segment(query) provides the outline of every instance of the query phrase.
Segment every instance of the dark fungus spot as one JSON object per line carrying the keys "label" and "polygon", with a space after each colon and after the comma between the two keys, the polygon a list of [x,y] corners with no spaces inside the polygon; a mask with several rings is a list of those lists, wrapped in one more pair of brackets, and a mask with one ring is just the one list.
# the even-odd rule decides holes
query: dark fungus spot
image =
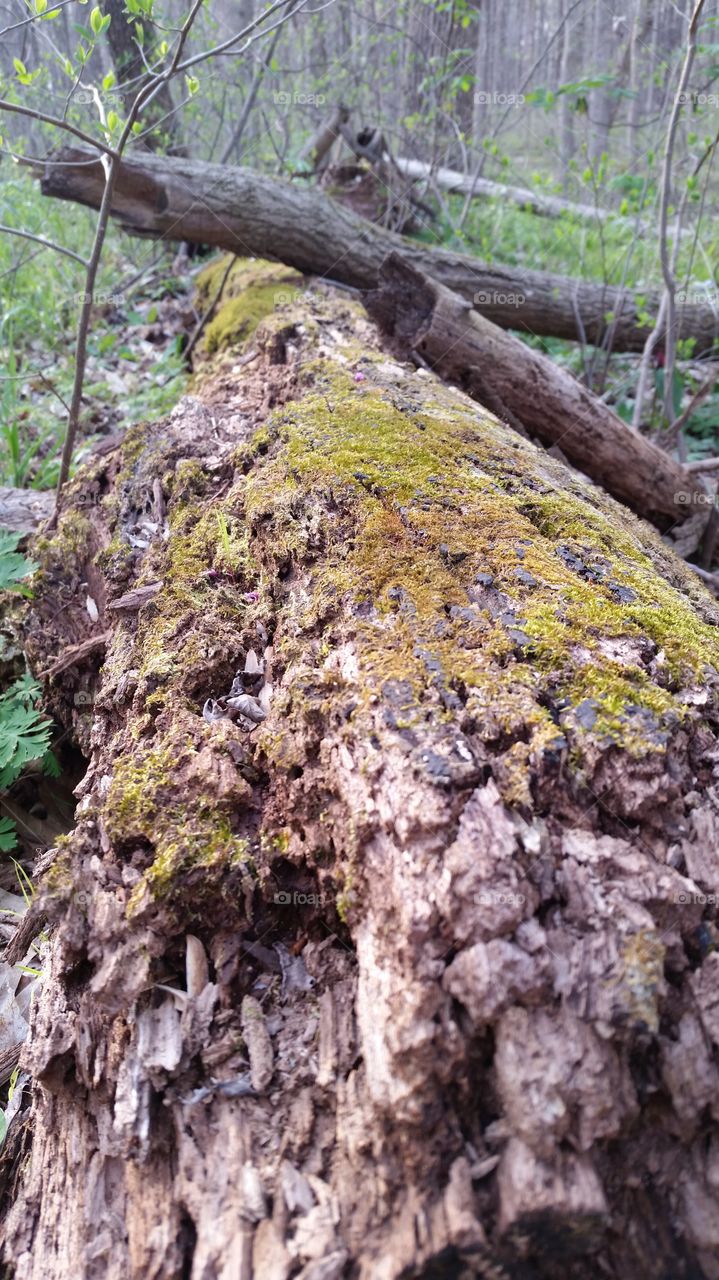
{"label": "dark fungus spot", "polygon": [[578,722],[585,729],[590,730],[594,725],[597,719],[597,715],[594,702],[590,699],[585,699],[575,707],[575,715]]}
{"label": "dark fungus spot", "polygon": [[513,628],[508,628],[507,634],[512,641],[520,647],[526,647],[532,645],[532,639],[524,631]]}
{"label": "dark fungus spot", "polygon": [[429,776],[435,781],[441,784],[446,784],[450,782],[452,776],[451,767],[447,759],[432,751],[427,751],[422,754],[421,760],[424,767]]}
{"label": "dark fungus spot", "polygon": [[621,603],[630,603],[637,599],[637,594],[630,588],[622,586],[614,582],[611,582],[607,584],[613,596]]}
{"label": "dark fungus spot", "polygon": [[557,548],[557,554],[562,560],[568,568],[578,573],[582,573],[585,569],[585,564],[580,558],[576,556],[565,546],[561,546]]}
{"label": "dark fungus spot", "polygon": [[531,573],[520,567],[515,570],[515,576],[519,581],[528,586],[536,586],[537,582]]}
{"label": "dark fungus spot", "polygon": [[494,577],[489,573],[481,572],[476,575],[475,580],[477,584],[489,587],[494,583]]}
{"label": "dark fungus spot", "polygon": [[447,544],[441,544],[439,550],[444,561],[450,566],[457,565],[467,558],[468,552],[459,549],[451,550]]}

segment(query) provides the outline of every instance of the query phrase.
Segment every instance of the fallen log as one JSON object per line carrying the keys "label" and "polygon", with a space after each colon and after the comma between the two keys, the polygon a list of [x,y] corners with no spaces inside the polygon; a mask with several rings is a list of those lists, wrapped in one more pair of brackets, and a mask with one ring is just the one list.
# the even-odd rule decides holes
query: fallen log
{"label": "fallen log", "polygon": [[[239,1280],[426,1280],[439,1276],[716,1280],[719,1206],[714,1154],[719,1136],[714,900],[718,863],[719,608],[646,524],[431,374],[389,360],[357,303],[330,295],[295,300],[252,335],[256,360],[237,369],[226,351],[166,420],[132,428],[116,450],[93,458],[69,484],[57,531],[30,548],[41,567],[25,633],[34,669],[47,671],[78,638],[109,632],[90,706],[78,707],[66,671],[48,684],[49,706],[88,758],[75,828],[36,894],[52,940],[20,1065],[32,1081],[0,1157],[2,1265],[16,1280],[175,1280],[181,1276]],[[162,585],[136,612],[107,607],[152,582]],[[160,488],[164,515],[148,544],[146,514]],[[228,694],[254,711],[255,721],[231,716]],[[84,608],[89,577],[101,616],[94,623]]]}
{"label": "fallen log", "polygon": [[591,394],[570,373],[484,318],[458,295],[426,277],[395,253],[382,264],[379,288],[364,296],[368,311],[403,355],[416,352],[442,377],[455,384],[512,425],[518,425],[547,446],[558,446],[572,463],[630,507],[663,528],[683,520],[682,513],[706,518],[714,500],[705,490],[693,490],[694,475],[652,443],[631,430],[610,408]]}
{"label": "fallen log", "polygon": [[518,188],[443,167],[436,167],[421,161],[404,157],[393,157],[395,165],[403,175],[414,180],[431,180],[446,192],[481,198],[497,199],[516,204],[522,208],[539,216],[555,219],[567,217],[584,221],[604,223],[611,220],[633,226],[632,220],[603,207],[578,203],[534,189]]}
{"label": "fallen log", "polygon": [[[482,314],[500,326],[536,334],[601,343],[611,328],[611,344],[615,350],[642,350],[650,330],[640,319],[634,297],[626,290],[523,268],[489,265],[474,258],[408,241],[359,217],[315,189],[298,187],[247,169],[223,167],[177,157],[141,155],[123,161],[113,198],[112,213],[126,229],[136,234],[215,245],[241,255],[276,258],[308,274],[319,274],[362,289],[375,288],[381,261],[394,250],[423,272],[469,300]],[[104,170],[88,149],[65,147],[39,169],[43,194],[99,207],[104,188]],[[694,339],[699,353],[710,351],[719,332],[719,313],[709,305],[684,304],[679,317],[679,337]],[[658,315],[658,293],[650,290],[642,295],[642,312]]]}

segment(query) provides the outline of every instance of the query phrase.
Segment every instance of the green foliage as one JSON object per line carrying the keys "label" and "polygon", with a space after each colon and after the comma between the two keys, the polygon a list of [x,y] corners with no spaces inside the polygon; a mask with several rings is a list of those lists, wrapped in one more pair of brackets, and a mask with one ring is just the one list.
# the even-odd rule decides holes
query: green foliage
{"label": "green foliage", "polygon": [[[6,234],[0,238],[0,391],[0,484],[43,489],[55,487],[73,377],[72,340],[85,287],[84,269],[75,262]],[[125,425],[165,413],[176,402],[187,378],[178,338],[140,359],[141,344],[132,341],[134,328],[141,331],[151,318],[158,294],[175,291],[178,282],[170,276],[152,284],[149,299],[122,290],[122,282],[133,277],[148,261],[148,247],[127,239],[111,224],[96,284],[97,306],[88,343],[89,364],[85,390],[86,417],[112,425],[120,397]],[[37,234],[84,255],[91,240],[94,214],[80,207],[73,207],[42,197],[37,184],[23,173],[4,173],[0,168],[0,222]],[[102,305],[105,299],[116,299],[112,306]],[[125,385],[119,393],[117,375]]]}
{"label": "green foliage", "polygon": [[[40,687],[30,675],[26,674],[14,682],[0,697],[0,790],[5,790],[18,778],[28,763],[41,758],[45,770],[52,776],[58,776],[60,771],[57,761],[50,751],[51,722],[38,711],[35,705],[40,695]],[[0,591],[31,593],[22,581],[38,567],[17,550],[20,534],[0,528]],[[0,820],[0,852],[6,852],[15,847],[17,840],[14,823],[4,815]]]}
{"label": "green foliage", "polygon": [[[32,761],[42,759],[49,751],[51,724],[34,706],[40,695],[40,686],[28,674],[15,681],[0,698],[0,788],[5,789],[18,778],[26,765]],[[56,768],[56,761],[50,768],[53,773]]]}
{"label": "green foliage", "polygon": [[22,580],[34,572],[37,567],[35,563],[29,560],[17,549],[20,539],[20,534],[9,530],[0,528],[0,591],[13,591],[26,595],[30,594],[29,589],[23,584]]}
{"label": "green foliage", "polygon": [[14,822],[9,818],[2,816],[0,819],[0,852],[8,852],[17,846],[17,836]]}

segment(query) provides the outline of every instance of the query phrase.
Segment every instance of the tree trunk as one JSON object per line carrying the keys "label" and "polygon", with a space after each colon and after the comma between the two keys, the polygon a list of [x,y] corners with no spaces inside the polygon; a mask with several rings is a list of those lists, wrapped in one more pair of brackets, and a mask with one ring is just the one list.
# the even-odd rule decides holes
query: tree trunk
{"label": "tree trunk", "polygon": [[[106,33],[116,75],[117,90],[111,91],[111,100],[114,104],[117,93],[122,93],[124,83],[132,83],[132,89],[125,104],[125,112],[149,78],[147,66],[156,60],[158,41],[152,37],[153,29],[152,24],[148,24],[149,36],[147,45],[141,53],[136,40],[135,26],[123,0],[106,0],[105,11],[112,18]],[[149,107],[140,114],[140,121],[148,132],[142,144],[151,150],[168,143],[173,154],[186,154],[170,86],[165,82],[159,86]],[[123,114],[122,105],[118,111]]]}
{"label": "tree trunk", "polygon": [[[229,168],[179,158],[144,155],[123,161],[115,190],[112,212],[127,229],[140,234],[214,245],[239,253],[276,258],[306,273],[323,275],[358,288],[374,288],[381,261],[394,249],[410,263],[471,301],[486,317],[502,327],[533,333],[601,343],[611,320],[612,345],[616,350],[642,350],[650,329],[640,322],[633,296],[625,290],[522,268],[488,265],[477,259],[408,241],[353,214],[317,190],[302,188],[240,168]],[[100,162],[92,163],[90,151],[65,147],[43,167],[41,185],[44,194],[98,207],[104,190],[104,173]],[[719,319],[710,305],[686,304],[678,317],[678,337],[695,339],[698,353],[710,351],[719,330]],[[657,292],[649,290],[641,298],[645,313],[657,315],[659,307]]]}
{"label": "tree trunk", "polygon": [[[454,383],[516,427],[550,447],[559,447],[566,458],[615,496],[660,527],[673,531],[687,553],[696,549],[714,500],[682,465],[635,432],[564,369],[489,322],[458,295],[438,285],[392,253],[382,266],[379,289],[367,295],[367,308],[404,356],[414,352],[444,378]],[[687,522],[678,523],[678,511],[691,516]]]}
{"label": "tree trunk", "polygon": [[31,1075],[30,1111],[13,1119],[4,1151],[3,1259],[12,1280],[395,1280],[466,1277],[583,1280],[588,1273],[637,1280],[719,1276],[717,953],[713,952],[717,850],[718,606],[647,525],[429,373],[393,363],[356,303],[317,291],[273,314],[252,338],[253,359],[225,353],[165,421],[132,428],[115,451],[95,458],[72,480],[56,534],[33,545],[41,567],[26,627],[33,667],[47,670],[66,648],[103,635],[107,657],[79,659],[48,684],[51,707],[89,759],[74,830],[38,890],[35,908],[52,922],[52,948],[20,1066]]}

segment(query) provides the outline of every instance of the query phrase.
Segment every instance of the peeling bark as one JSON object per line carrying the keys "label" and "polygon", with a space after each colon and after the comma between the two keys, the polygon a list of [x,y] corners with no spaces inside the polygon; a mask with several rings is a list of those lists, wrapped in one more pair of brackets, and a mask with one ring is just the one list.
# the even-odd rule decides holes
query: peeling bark
{"label": "peeling bark", "polygon": [[[718,606],[647,525],[432,375],[390,361],[358,306],[316,291],[270,317],[252,338],[256,361],[219,356],[167,420],[131,429],[115,451],[93,459],[70,484],[56,534],[33,544],[43,572],[26,622],[33,666],[48,671],[67,647],[106,633],[105,661],[91,648],[47,684],[55,715],[72,730],[89,759],[74,830],[39,887],[37,907],[52,923],[52,961],[36,1003],[21,1066],[32,1076],[31,1107],[5,1147],[2,1259],[12,1280],[251,1280],[403,1280],[436,1277],[717,1277],[717,968],[713,894],[717,876]],[[241,695],[261,704],[264,720],[229,715]],[[134,611],[111,603],[160,582]],[[83,607],[89,580],[100,617],[94,624]],[[166,517],[153,522],[159,480]]]}

